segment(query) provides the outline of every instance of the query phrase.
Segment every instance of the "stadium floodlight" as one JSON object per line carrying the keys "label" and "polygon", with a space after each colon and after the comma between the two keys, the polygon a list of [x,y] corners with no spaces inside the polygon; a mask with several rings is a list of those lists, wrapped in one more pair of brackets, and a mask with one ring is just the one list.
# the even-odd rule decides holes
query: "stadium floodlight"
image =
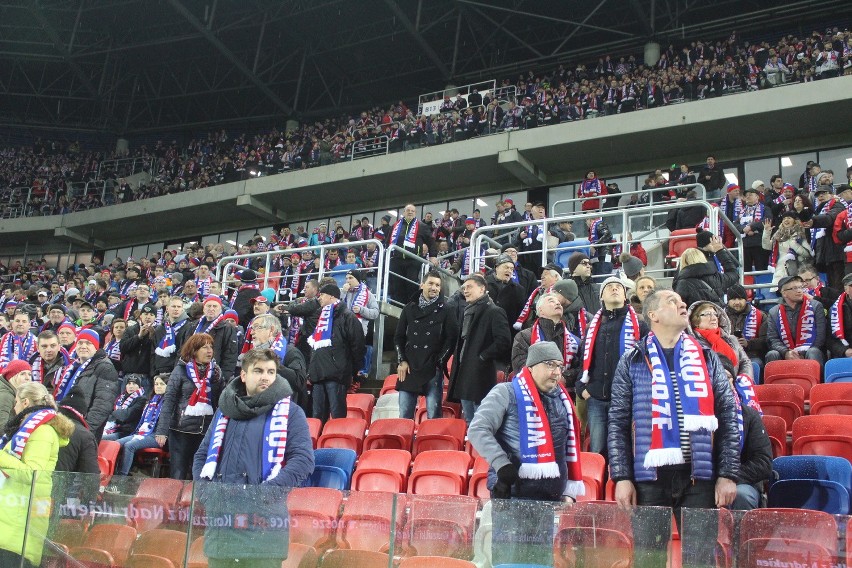
{"label": "stadium floodlight", "polygon": [[729,184],[734,184],[738,185],[738,179],[736,175],[732,173],[727,173],[726,172],[725,177]]}
{"label": "stadium floodlight", "polygon": [[789,157],[785,156],[781,158],[781,166],[784,167],[792,167],[793,164],[791,159]]}
{"label": "stadium floodlight", "polygon": [[481,207],[485,207],[489,204],[482,199],[477,197],[476,202],[477,206]]}

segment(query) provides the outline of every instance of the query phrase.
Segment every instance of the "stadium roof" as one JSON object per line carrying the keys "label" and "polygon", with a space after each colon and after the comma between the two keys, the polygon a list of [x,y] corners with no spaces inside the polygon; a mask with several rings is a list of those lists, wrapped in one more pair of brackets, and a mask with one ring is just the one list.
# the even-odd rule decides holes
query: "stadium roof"
{"label": "stadium roof", "polygon": [[0,126],[40,127],[122,134],[183,130],[231,124],[282,124],[285,118],[310,119],[360,110],[402,99],[411,103],[417,94],[481,80],[514,76],[521,70],[589,60],[602,53],[638,53],[649,39],[676,44],[687,38],[719,39],[734,31],[758,39],[783,30],[809,35],[811,27],[850,18],[847,0],[780,2],[767,0],[242,0],[0,0]]}

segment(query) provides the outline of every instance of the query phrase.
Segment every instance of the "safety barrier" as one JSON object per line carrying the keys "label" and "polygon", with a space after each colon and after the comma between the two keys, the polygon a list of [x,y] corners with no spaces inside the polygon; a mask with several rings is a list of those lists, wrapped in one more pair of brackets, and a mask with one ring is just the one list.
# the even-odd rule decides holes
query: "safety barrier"
{"label": "safety barrier", "polygon": [[[641,200],[644,195],[648,195],[648,201],[635,207],[651,206],[655,205],[650,194],[656,191],[673,191],[685,193],[691,190],[695,190],[697,199],[706,201],[707,192],[705,186],[699,183],[670,186],[665,186],[618,193],[619,199],[635,195]],[[600,201],[597,211],[602,211],[604,201],[608,195],[588,198],[584,197],[580,197],[558,200],[551,205],[551,216],[557,216],[557,208],[562,208],[569,204],[568,210],[559,212],[562,214],[576,212],[576,206],[585,202],[596,199]],[[580,184],[575,184],[579,187]]]}
{"label": "safety barrier", "polygon": [[350,161],[381,155],[385,155],[389,153],[389,137],[386,135],[380,135],[376,136],[371,136],[353,143],[350,155]]}
{"label": "safety barrier", "polygon": [[98,179],[102,179],[102,174],[111,170],[121,177],[129,176],[147,171],[153,174],[152,169],[152,165],[155,157],[128,157],[101,161],[98,167],[97,175]]}
{"label": "safety barrier", "polygon": [[444,97],[449,95],[453,101],[453,99],[460,96],[466,100],[471,93],[475,89],[484,96],[489,93],[493,93],[496,87],[496,79],[484,81],[428,93],[421,94],[418,99],[418,116],[436,114],[440,112],[440,108],[443,103]]}

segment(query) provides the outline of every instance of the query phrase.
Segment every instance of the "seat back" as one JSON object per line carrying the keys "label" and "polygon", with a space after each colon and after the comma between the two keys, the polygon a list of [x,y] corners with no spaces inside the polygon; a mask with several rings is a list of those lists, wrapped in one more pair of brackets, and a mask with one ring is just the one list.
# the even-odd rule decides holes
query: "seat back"
{"label": "seat back", "polygon": [[200,536],[193,541],[190,547],[188,561],[187,559],[188,568],[201,568],[207,566],[207,558],[204,552],[204,537]]}
{"label": "seat back", "polygon": [[405,530],[407,545],[412,555],[443,556],[468,559],[473,555],[473,538],[477,511],[479,503],[477,498],[466,496],[423,497],[413,496],[409,499],[409,515]]}
{"label": "seat back", "polygon": [[834,382],[836,383],[821,384],[815,385],[812,389],[810,395],[810,415],[833,414],[841,414],[852,415],[852,382]]}
{"label": "seat back", "polygon": [[177,568],[175,564],[166,557],[148,554],[133,554],[128,560],[125,568]]}
{"label": "seat back", "polygon": [[806,455],[798,455],[773,459],[773,469],[778,476],[779,480],[805,479],[814,480],[823,480],[836,482],[847,488],[852,487],[852,465],[845,459],[832,456]]}
{"label": "seat back", "polygon": [[322,434],[318,440],[317,448],[327,448],[350,449],[360,454],[367,424],[366,420],[362,418],[348,418],[331,419],[326,422]]}
{"label": "seat back", "polygon": [[314,451],[315,459],[314,471],[302,486],[322,487],[340,490],[349,490],[351,483],[351,478],[356,458],[355,450],[340,448],[320,448]]}
{"label": "seat back", "polygon": [[466,422],[462,419],[450,418],[424,420],[419,426],[415,438],[412,452],[415,457],[423,451],[445,450],[458,451],[464,449],[464,441],[466,430]]}
{"label": "seat back", "polygon": [[559,530],[555,539],[556,556],[566,565],[579,566],[591,568],[615,568],[623,566],[629,566],[633,557],[633,547],[632,542],[624,533],[611,529],[584,527],[572,527]]}
{"label": "seat back", "polygon": [[104,524],[93,525],[87,532],[85,540],[85,547],[103,550],[109,553],[117,565],[123,565],[129,556],[131,548],[136,540],[137,536],[137,531],[132,527],[124,525]]}
{"label": "seat back", "polygon": [[428,495],[461,495],[465,493],[467,488],[468,469],[470,465],[471,457],[464,451],[450,451],[434,450],[421,452],[415,459],[408,485],[408,492],[413,494]]}
{"label": "seat back", "polygon": [[765,366],[763,380],[766,385],[779,383],[784,384],[796,384],[802,387],[804,391],[804,399],[809,401],[809,394],[812,387],[820,382],[821,378],[821,370],[819,362],[805,359],[799,360],[783,360],[771,361]]}
{"label": "seat back", "polygon": [[586,490],[585,495],[579,497],[577,501],[591,501],[603,499],[604,495],[604,480],[606,464],[605,458],[600,454],[589,452],[581,452],[581,463],[583,480]]}
{"label": "seat back", "polygon": [[185,555],[187,540],[187,534],[180,531],[165,529],[152,529],[140,535],[138,539],[134,544],[132,550],[133,555],[141,554],[164,557],[171,561],[174,566],[183,566]]}
{"label": "seat back", "polygon": [[362,418],[369,424],[371,415],[377,399],[371,394],[365,393],[356,393],[346,395],[347,413],[347,417],[352,418]]}
{"label": "seat back", "polygon": [[390,374],[384,379],[382,387],[380,391],[380,397],[390,392],[393,392],[397,390],[396,388],[398,379],[398,374]]}
{"label": "seat back", "polygon": [[776,538],[756,538],[743,542],[740,547],[737,566],[741,568],[756,568],[766,566],[792,566],[801,565],[801,559],[807,559],[807,566],[830,566],[834,564],[834,554],[823,546],[816,543],[796,539]]}
{"label": "seat back", "polygon": [[107,440],[100,440],[98,447],[98,455],[104,457],[107,461],[110,467],[109,472],[110,474],[114,473],[118,455],[121,449],[121,445],[117,441]]}
{"label": "seat back", "polygon": [[852,416],[826,415],[828,416],[804,416],[796,420],[793,425],[792,432],[794,443],[797,437],[817,435],[847,435],[852,436]]}
{"label": "seat back", "polygon": [[294,488],[289,493],[287,503],[289,515],[289,537],[291,543],[297,543],[317,548],[326,547],[332,540],[343,499],[342,492],[333,489],[323,488]]}
{"label": "seat back", "polygon": [[804,390],[800,385],[786,384],[765,384],[754,386],[754,391],[763,411],[764,415],[778,416],[785,421],[786,432],[790,432],[794,421],[804,414]]}
{"label": "seat back", "polygon": [[679,258],[686,249],[697,247],[697,234],[694,228],[688,229],[681,229],[670,232],[669,243],[669,252],[667,256],[672,257]]}
{"label": "seat back", "polygon": [[291,542],[289,546],[287,559],[282,562],[281,568],[316,568],[319,558],[316,550],[312,547],[305,545]]}
{"label": "seat back", "polygon": [[383,492],[365,492],[352,492],[344,504],[341,520],[338,524],[337,539],[339,546],[357,550],[382,551],[389,550],[391,533],[395,535],[395,548],[400,551],[402,544],[402,529],[408,501],[406,495]]}
{"label": "seat back", "polygon": [[373,449],[394,449],[410,451],[415,427],[414,420],[410,419],[396,418],[388,418],[375,420],[371,423],[367,437],[365,439],[363,447],[364,452]]}
{"label": "seat back", "polygon": [[322,423],[319,419],[315,418],[306,418],[312,443],[314,449],[316,449],[319,437],[321,433]]}
{"label": "seat back", "polygon": [[405,450],[391,449],[376,449],[365,451],[360,458],[352,479],[352,491],[388,491],[394,493],[404,492],[407,483],[408,471],[411,460],[411,453]]}
{"label": "seat back", "polygon": [[852,359],[846,358],[835,358],[826,362],[824,371],[825,379],[825,383],[845,383],[852,382]]}
{"label": "seat back", "polygon": [[481,457],[475,458],[469,483],[468,495],[482,499],[486,499],[490,497],[490,492],[487,487],[487,482],[489,467],[488,461]]}
{"label": "seat back", "polygon": [[342,549],[330,551],[323,559],[321,564],[322,568],[380,568],[389,566],[389,559],[388,554],[377,552],[362,550],[348,550]]}
{"label": "seat back", "polygon": [[787,426],[785,420],[781,417],[764,414],[762,418],[766,432],[770,439],[772,446],[774,458],[787,455]]}
{"label": "seat back", "polygon": [[164,478],[146,478],[139,485],[136,492],[136,497],[147,498],[155,498],[170,504],[176,504],[180,496],[184,486],[184,482],[179,480]]}
{"label": "seat back", "polygon": [[838,482],[814,479],[786,479],[774,483],[770,488],[768,496],[768,506],[822,511],[834,515],[848,515],[850,508],[849,490]]}
{"label": "seat back", "polygon": [[753,539],[764,539],[771,538],[796,540],[815,544],[823,547],[831,553],[836,555],[837,549],[837,526],[835,520],[830,514],[818,511],[799,509],[775,508],[777,509],[754,509],[745,513],[739,525],[741,549],[743,544]]}

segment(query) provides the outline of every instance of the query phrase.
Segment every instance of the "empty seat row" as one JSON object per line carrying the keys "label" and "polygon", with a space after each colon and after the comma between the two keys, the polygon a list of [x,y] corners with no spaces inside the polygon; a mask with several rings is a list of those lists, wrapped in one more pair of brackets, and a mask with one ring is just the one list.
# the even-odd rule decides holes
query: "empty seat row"
{"label": "empty seat row", "polygon": [[344,448],[353,450],[358,454],[369,449],[397,449],[411,451],[415,456],[422,451],[437,450],[464,450],[467,425],[464,420],[456,418],[444,418],[424,421],[417,430],[415,436],[415,421],[410,419],[390,418],[377,420],[368,426],[366,419],[348,417],[328,420],[323,427],[318,419],[308,419],[311,434],[315,449],[322,448]]}

